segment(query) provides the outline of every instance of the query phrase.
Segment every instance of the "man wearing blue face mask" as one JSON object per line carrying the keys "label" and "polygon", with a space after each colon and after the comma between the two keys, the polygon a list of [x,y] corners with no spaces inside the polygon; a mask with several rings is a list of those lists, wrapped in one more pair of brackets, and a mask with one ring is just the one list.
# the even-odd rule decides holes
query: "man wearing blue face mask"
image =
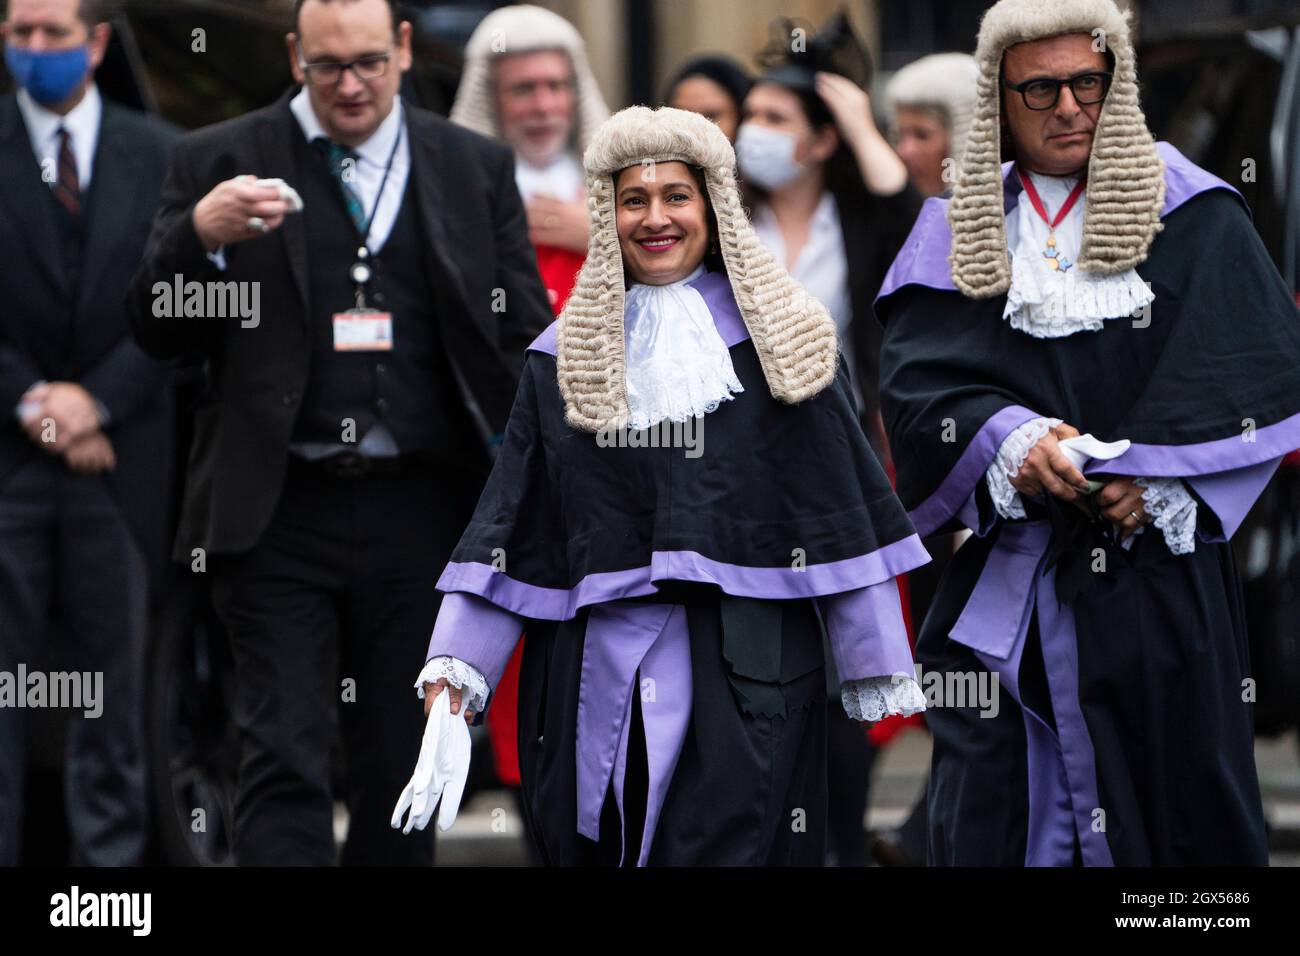
{"label": "man wearing blue face mask", "polygon": [[[139,114],[102,100],[94,81],[111,33],[103,0],[8,0],[2,3],[4,56],[17,91],[0,99],[0,393],[0,682],[26,675],[8,697],[0,683],[0,866],[20,863],[28,706],[72,706],[65,774],[66,806],[75,863],[122,866],[140,862],[148,830],[142,735],[142,660],[148,613],[151,570],[164,565],[170,427],[163,368],[139,349],[130,337],[125,308],[126,288],[140,259],[165,172],[168,132]],[[84,677],[79,700],[32,697],[34,687],[55,682],[38,672],[56,647],[59,670]]]}

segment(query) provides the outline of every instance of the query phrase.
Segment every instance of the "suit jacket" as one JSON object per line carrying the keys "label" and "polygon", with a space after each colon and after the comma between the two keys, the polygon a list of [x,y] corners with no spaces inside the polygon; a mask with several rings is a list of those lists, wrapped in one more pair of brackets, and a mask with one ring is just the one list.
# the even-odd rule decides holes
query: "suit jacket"
{"label": "suit jacket", "polygon": [[[227,269],[222,273],[209,259],[192,225],[193,205],[219,183],[243,173],[295,181],[293,138],[302,132],[289,107],[292,88],[276,104],[184,136],[175,145],[151,237],[131,292],[131,321],[139,344],[157,357],[198,353],[206,359],[206,389],[197,409],[185,497],[175,551],[177,561],[189,561],[194,547],[213,554],[242,552],[254,547],[270,521],[282,490],[291,434],[309,372],[308,256],[312,245],[301,216],[289,214],[280,229],[226,248]],[[539,278],[509,150],[436,115],[405,104],[412,165],[408,182],[428,244],[430,285],[439,292],[433,311],[459,394],[483,441],[465,452],[466,466],[485,472],[510,413],[526,346],[552,320],[546,294]],[[176,274],[188,281],[260,282],[260,324],[244,329],[239,318],[169,318],[154,315],[154,283],[174,283]]]}
{"label": "suit jacket", "polygon": [[145,245],[165,174],[167,144],[174,136],[172,129],[141,114],[105,100],[89,191],[82,198],[86,235],[80,284],[71,289],[58,239],[58,220],[14,94],[0,97],[0,305],[0,495],[6,478],[30,456],[44,454],[22,431],[13,412],[23,393],[39,379],[78,382],[100,400],[111,414],[107,431],[119,463],[106,477],[150,565],[156,570],[164,558],[172,433],[165,368],[145,354],[132,339],[124,300]]}

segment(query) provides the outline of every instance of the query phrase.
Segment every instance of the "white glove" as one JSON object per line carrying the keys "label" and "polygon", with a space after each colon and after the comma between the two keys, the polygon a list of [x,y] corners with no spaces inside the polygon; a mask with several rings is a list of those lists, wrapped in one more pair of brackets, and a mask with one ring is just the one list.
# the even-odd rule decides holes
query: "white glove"
{"label": "white glove", "polygon": [[[450,714],[450,695],[446,688],[433,700],[414,774],[399,797],[390,825],[408,835],[412,828],[424,830],[441,798],[437,827],[445,832],[454,822],[465,787],[469,767],[471,747],[469,730],[463,715]],[[409,806],[411,812],[403,828],[402,817]]]}

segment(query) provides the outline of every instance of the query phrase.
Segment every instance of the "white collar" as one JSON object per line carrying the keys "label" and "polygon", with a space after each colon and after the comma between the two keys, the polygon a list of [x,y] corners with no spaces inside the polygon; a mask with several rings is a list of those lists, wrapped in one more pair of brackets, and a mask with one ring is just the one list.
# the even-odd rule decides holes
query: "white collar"
{"label": "white collar", "polygon": [[33,152],[39,161],[48,156],[57,156],[57,133],[61,126],[69,132],[78,164],[78,172],[83,186],[89,182],[93,158],[103,114],[103,101],[95,83],[90,82],[80,102],[65,115],[61,115],[37,103],[26,90],[19,88],[16,99],[33,147]]}
{"label": "white collar", "polygon": [[561,150],[548,162],[540,164],[531,163],[521,154],[516,154],[517,164],[521,167],[540,174],[550,173],[557,169],[581,169],[580,164],[572,154],[566,150]]}
{"label": "white collar", "polygon": [[717,329],[711,311],[701,294],[690,284],[706,271],[702,264],[687,277],[665,285],[632,284],[626,292],[624,317],[626,357],[625,376],[631,428],[646,429],[666,420],[679,422],[703,416],[744,390],[735,373],[728,349]]}
{"label": "white collar", "polygon": [[584,183],[584,174],[581,165],[568,150],[559,152],[550,162],[543,165],[530,164],[521,154],[516,154],[516,183],[522,196],[527,200],[537,196],[545,196],[565,201],[575,200],[580,194]]}
{"label": "white collar", "polygon": [[[369,138],[351,149],[362,159],[382,168],[386,166],[401,128],[403,120],[403,105],[400,95],[395,97],[392,109]],[[290,101],[289,106],[297,120],[308,143],[322,137],[330,139],[312,106],[308,90],[305,85]]]}
{"label": "white collar", "polygon": [[833,227],[838,228],[840,224],[837,205],[831,190],[825,189],[811,219],[814,226],[829,229]]}
{"label": "white collar", "polygon": [[[1003,317],[1015,328],[1037,338],[1060,338],[1084,331],[1100,331],[1105,320],[1134,317],[1155,298],[1150,289],[1132,267],[1119,275],[1095,276],[1076,264],[1082,248],[1087,199],[1086,190],[1054,231],[1058,261],[1069,262],[1069,269],[1053,269],[1045,256],[1050,229],[1023,191],[1016,207],[1006,218],[1006,230],[1012,269],[1011,281]],[[1049,216],[1055,217],[1080,177],[1054,177],[1029,172],[1028,177],[1036,189]]]}

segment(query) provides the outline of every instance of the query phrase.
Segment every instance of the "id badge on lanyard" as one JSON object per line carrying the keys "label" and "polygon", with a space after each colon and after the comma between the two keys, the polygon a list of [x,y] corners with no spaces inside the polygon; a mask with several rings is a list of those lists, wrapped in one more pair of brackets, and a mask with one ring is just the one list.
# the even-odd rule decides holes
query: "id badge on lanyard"
{"label": "id badge on lanyard", "polygon": [[367,307],[365,290],[373,275],[373,270],[369,262],[370,256],[366,243],[383,195],[403,131],[399,129],[370,215],[361,234],[356,261],[349,267],[349,277],[355,288],[356,303],[354,308],[332,314],[334,351],[392,351],[394,347],[392,314]]}
{"label": "id badge on lanyard", "polygon": [[391,313],[367,307],[365,297],[365,286],[371,278],[372,271],[367,261],[368,253],[364,245],[358,249],[358,259],[349,270],[349,274],[356,288],[356,307],[332,315],[333,331],[333,346],[335,351],[392,351],[394,346],[393,337],[393,321]]}

